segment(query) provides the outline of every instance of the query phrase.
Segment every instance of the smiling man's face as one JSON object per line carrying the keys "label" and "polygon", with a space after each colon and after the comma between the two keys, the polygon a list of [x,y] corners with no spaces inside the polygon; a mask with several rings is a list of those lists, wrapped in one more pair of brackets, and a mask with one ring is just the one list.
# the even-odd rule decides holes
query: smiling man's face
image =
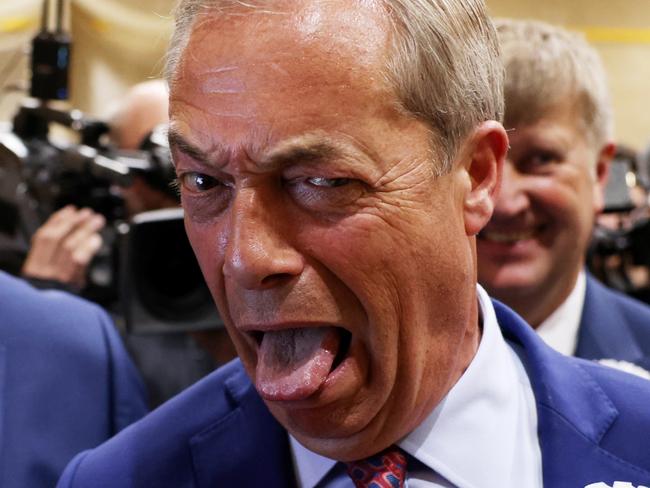
{"label": "smiling man's face", "polygon": [[613,149],[609,145],[599,150],[586,134],[579,107],[574,107],[569,97],[564,103],[551,110],[534,123],[517,126],[510,135],[510,150],[504,172],[501,192],[495,206],[494,216],[478,239],[479,279],[491,295],[513,307],[535,328],[561,305],[573,288],[580,270],[584,267],[585,257],[591,236],[595,216],[603,207],[605,177],[604,162]]}
{"label": "smiling man's face", "polygon": [[342,460],[361,458],[389,445],[416,427],[455,383],[475,353],[478,337],[473,246],[462,214],[469,178],[461,168],[436,178],[428,127],[397,109],[395,97],[382,75],[387,41],[382,10],[365,1],[352,10],[349,2],[279,2],[275,13],[245,11],[246,15],[205,16],[197,22],[172,86],[170,140],[181,187],[187,231],[206,280],[249,376],[276,418],[309,449]]}

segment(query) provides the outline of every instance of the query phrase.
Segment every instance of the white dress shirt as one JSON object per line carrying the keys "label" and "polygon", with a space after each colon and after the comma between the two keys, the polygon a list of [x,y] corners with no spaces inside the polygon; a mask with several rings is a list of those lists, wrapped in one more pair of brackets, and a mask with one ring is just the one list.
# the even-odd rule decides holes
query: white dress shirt
{"label": "white dress shirt", "polygon": [[578,340],[579,328],[581,318],[586,294],[586,275],[584,271],[580,271],[575,286],[570,294],[566,299],[549,317],[540,324],[536,330],[538,334],[544,341],[548,345],[563,354],[571,356],[575,354]]}
{"label": "white dress shirt", "polygon": [[[483,319],[483,332],[477,353],[464,374],[435,409],[417,428],[397,444],[415,459],[409,461],[406,484],[408,488],[432,487],[485,488],[542,488],[542,464],[537,432],[537,416],[534,395],[528,378],[520,359],[502,336],[491,301],[484,290],[478,286],[478,297]],[[290,441],[298,485],[303,488],[336,488],[353,486],[342,464],[309,451],[291,437]]]}

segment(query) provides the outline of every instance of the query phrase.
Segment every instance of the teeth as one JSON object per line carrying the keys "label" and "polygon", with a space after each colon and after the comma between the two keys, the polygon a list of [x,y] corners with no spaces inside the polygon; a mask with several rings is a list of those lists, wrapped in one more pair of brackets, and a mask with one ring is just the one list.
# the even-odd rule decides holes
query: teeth
{"label": "teeth", "polygon": [[483,232],[482,235],[486,240],[488,240],[499,243],[508,243],[508,244],[530,239],[533,237],[534,233],[533,231],[517,232],[510,232],[506,233],[496,232],[490,231],[492,232]]}

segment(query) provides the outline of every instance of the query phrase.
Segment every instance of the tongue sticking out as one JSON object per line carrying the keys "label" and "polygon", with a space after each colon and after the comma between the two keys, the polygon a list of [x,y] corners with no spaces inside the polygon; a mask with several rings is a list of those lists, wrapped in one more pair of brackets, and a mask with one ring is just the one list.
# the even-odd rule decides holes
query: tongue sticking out
{"label": "tongue sticking out", "polygon": [[330,371],[340,345],[340,337],[335,327],[320,327],[314,328],[292,329],[265,333],[259,349],[256,373],[256,388],[263,398],[274,401],[287,400],[298,400],[307,398],[319,389],[326,379]]}

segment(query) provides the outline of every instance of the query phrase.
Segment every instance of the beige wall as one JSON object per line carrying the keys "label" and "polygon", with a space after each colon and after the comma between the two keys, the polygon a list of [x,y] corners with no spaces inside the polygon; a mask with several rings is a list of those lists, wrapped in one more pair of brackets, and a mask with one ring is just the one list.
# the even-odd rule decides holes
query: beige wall
{"label": "beige wall", "polygon": [[131,85],[143,80],[160,77],[164,67],[164,54],[172,28],[170,13],[175,0],[149,0],[137,2],[130,0],[76,0],[73,4],[71,29],[75,45],[73,58],[72,101],[77,108],[102,117],[119,96]]}
{"label": "beige wall", "polygon": [[506,0],[486,0],[492,15],[522,18],[535,18],[558,24],[584,32],[587,37],[600,53],[608,73],[615,113],[616,133],[618,140],[639,149],[644,149],[650,142],[650,1],[646,0]]}
{"label": "beige wall", "polygon": [[[71,13],[69,26],[73,40],[71,84],[71,105],[99,118],[105,116],[110,107],[129,86],[140,81],[160,76],[164,63],[164,53],[172,29],[171,9],[176,0],[69,0]],[[26,89],[28,83],[27,63],[30,41],[38,27],[42,0],[0,0],[0,121],[11,119],[24,94],[5,90],[20,84]]]}
{"label": "beige wall", "polygon": [[[175,0],[72,0],[72,30],[74,38],[72,101],[74,106],[97,116],[105,114],[111,104],[130,84],[160,75],[162,69],[164,48],[171,29],[169,13]],[[486,0],[494,16],[534,17],[584,31],[600,52],[608,71],[616,115],[617,136],[621,141],[640,149],[650,142],[650,97],[647,90],[650,85],[650,0]],[[25,49],[37,22],[39,0],[0,0],[0,82],[4,76],[4,66],[12,57],[19,56],[8,82],[14,84],[26,78],[25,56],[20,56],[20,50]],[[0,120],[10,118],[21,96],[4,93],[0,95]]]}

